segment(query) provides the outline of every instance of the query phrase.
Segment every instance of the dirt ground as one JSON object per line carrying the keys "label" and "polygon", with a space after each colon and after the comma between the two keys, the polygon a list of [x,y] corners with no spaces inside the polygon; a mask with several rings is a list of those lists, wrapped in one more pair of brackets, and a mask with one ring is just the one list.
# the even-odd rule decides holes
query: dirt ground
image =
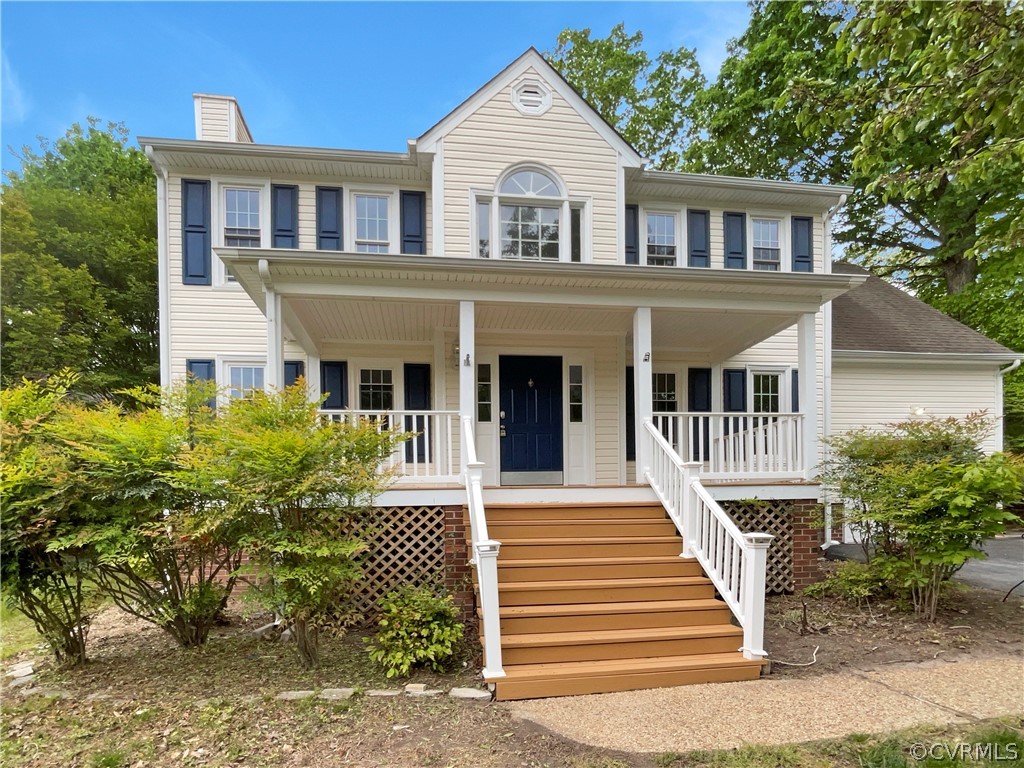
{"label": "dirt ground", "polygon": [[[410,679],[388,681],[366,658],[361,632],[322,641],[323,668],[303,673],[289,644],[256,640],[251,630],[265,620],[233,615],[230,625],[216,629],[206,648],[182,649],[156,628],[107,608],[96,620],[89,636],[90,663],[83,669],[61,672],[50,669],[41,650],[31,654],[39,660],[37,683],[60,696],[30,695],[4,687],[0,765],[39,768],[146,768],[150,766],[475,766],[606,768],[724,764],[713,754],[680,758],[665,755],[620,753],[582,746],[515,717],[507,704],[462,702],[443,695],[426,699],[357,696],[345,702],[275,700],[280,691],[334,687],[399,688],[409,681],[444,689],[477,685],[476,664],[469,651],[446,676],[420,672]],[[806,664],[818,645],[817,662],[804,667],[775,664],[772,675],[804,676],[897,662],[970,656],[1019,655],[1024,649],[1024,600],[999,601],[1000,595],[969,589],[952,596],[935,626],[922,625],[892,606],[874,605],[855,609],[832,601],[806,600],[808,633],[800,635],[803,601],[797,596],[770,599],[766,643],[777,660]],[[818,752],[797,752],[792,761],[764,758],[776,765],[858,765],[859,758],[820,760]]]}

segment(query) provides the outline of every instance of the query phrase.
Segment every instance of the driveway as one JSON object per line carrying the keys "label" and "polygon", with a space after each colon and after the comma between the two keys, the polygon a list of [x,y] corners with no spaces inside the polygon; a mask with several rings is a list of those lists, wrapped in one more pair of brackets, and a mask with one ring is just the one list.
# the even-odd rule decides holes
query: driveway
{"label": "driveway", "polygon": [[[985,542],[983,549],[989,556],[985,559],[976,559],[967,562],[954,578],[972,585],[1005,593],[1024,579],[1024,536],[1019,532],[1005,534]],[[1024,584],[1013,593],[1024,598]]]}
{"label": "driveway", "polygon": [[[1012,533],[1006,533],[984,542],[983,549],[989,557],[982,559],[973,559],[967,562],[954,578],[977,587],[997,591],[1004,594],[1024,579],[1024,536],[1020,531]],[[831,546],[826,552],[826,558],[835,560],[852,559],[863,560],[863,553],[859,544],[839,544]],[[1024,598],[1024,584],[1013,593]]]}

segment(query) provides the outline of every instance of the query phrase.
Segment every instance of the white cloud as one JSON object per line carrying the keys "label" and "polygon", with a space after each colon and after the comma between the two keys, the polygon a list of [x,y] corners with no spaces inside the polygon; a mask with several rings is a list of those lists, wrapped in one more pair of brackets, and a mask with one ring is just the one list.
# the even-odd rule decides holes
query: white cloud
{"label": "white cloud", "polygon": [[9,61],[5,49],[0,56],[2,60],[2,104],[0,108],[2,112],[2,123],[17,124],[24,122],[31,110],[31,103],[26,95],[14,70]]}

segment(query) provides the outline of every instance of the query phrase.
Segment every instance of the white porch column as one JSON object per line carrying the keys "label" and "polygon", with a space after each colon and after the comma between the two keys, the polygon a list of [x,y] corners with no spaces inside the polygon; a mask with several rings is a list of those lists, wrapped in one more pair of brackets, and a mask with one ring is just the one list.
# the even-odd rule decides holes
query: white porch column
{"label": "white porch column", "polygon": [[818,421],[817,378],[818,374],[816,336],[816,313],[803,313],[798,320],[798,364],[799,400],[800,410],[804,414],[801,441],[805,476],[809,479],[816,475],[816,466],[818,462]]}
{"label": "white porch column", "polygon": [[264,290],[266,307],[267,333],[267,358],[265,374],[265,390],[270,391],[276,391],[282,388],[284,375],[283,366],[283,323],[281,317],[281,298],[275,290],[265,286]]}
{"label": "white porch column", "polygon": [[653,417],[653,394],[651,309],[647,307],[637,307],[634,312],[633,333],[633,348],[635,415],[636,481],[640,485],[646,482],[645,475],[650,463],[651,457],[647,456],[645,448],[647,442],[644,437],[644,421]]}
{"label": "white porch column", "polygon": [[[459,301],[459,339],[458,344],[459,398],[460,425],[466,416],[475,423],[475,306],[473,301]],[[466,435],[462,435],[462,443],[460,453],[460,471],[464,474],[467,468]]]}

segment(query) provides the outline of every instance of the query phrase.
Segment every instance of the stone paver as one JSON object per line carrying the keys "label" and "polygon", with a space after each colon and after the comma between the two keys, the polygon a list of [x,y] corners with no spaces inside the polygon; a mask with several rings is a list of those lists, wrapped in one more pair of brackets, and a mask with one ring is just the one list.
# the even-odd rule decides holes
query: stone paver
{"label": "stone paver", "polygon": [[16,688],[28,686],[32,686],[35,681],[35,674],[29,674],[24,676],[15,677],[8,685],[12,688]]}
{"label": "stone paver", "polygon": [[324,700],[337,701],[349,699],[355,694],[355,688],[325,688],[319,692],[318,697]]}
{"label": "stone paver", "polygon": [[801,679],[772,678],[734,683],[698,685],[618,693],[517,702],[511,705],[515,714],[579,742],[608,749],[637,752],[680,752],[698,749],[728,749],[748,744],[778,744],[844,737],[853,733],[882,733],[924,724],[966,723],[969,717],[989,717],[1024,713],[1024,661],[1019,658],[997,659],[883,669],[874,672],[833,674]]}
{"label": "stone paver", "polygon": [[34,671],[34,667],[32,662],[19,662],[9,668],[6,672],[7,677],[18,678],[32,675]]}
{"label": "stone paver", "polygon": [[450,689],[449,694],[450,697],[458,699],[478,701],[490,701],[492,697],[490,692],[475,688],[457,688]]}
{"label": "stone paver", "polygon": [[392,697],[401,695],[402,691],[393,689],[371,689],[366,692],[366,695],[370,697]]}
{"label": "stone paver", "polygon": [[426,684],[414,684],[410,683],[404,687],[404,691],[409,694],[413,694],[422,693],[426,690]]}

